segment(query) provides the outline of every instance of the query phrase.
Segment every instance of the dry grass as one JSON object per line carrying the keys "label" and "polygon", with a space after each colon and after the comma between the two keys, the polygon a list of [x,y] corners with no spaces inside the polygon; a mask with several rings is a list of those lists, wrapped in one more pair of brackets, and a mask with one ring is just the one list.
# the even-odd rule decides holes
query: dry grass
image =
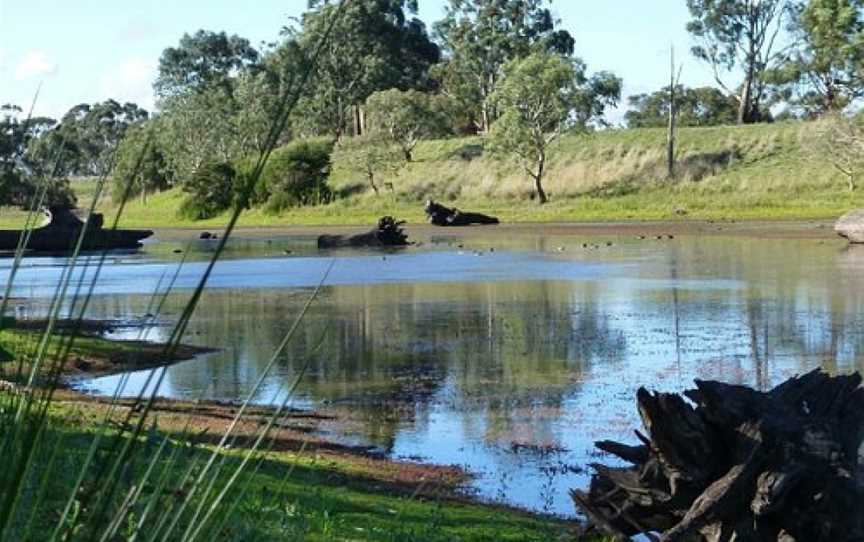
{"label": "dry grass", "polygon": [[[364,176],[337,163],[328,182],[340,196],[333,204],[289,210],[273,216],[257,208],[243,215],[241,226],[261,226],[344,224],[369,224],[385,213],[416,222],[423,221],[421,203],[428,198],[499,215],[505,221],[544,221],[651,220],[686,218],[709,219],[803,219],[835,217],[850,209],[864,205],[860,192],[849,192],[845,179],[817,149],[814,139],[819,132],[812,123],[794,122],[768,125],[685,128],[679,132],[678,175],[673,181],[665,177],[665,131],[661,129],[612,130],[589,135],[571,135],[561,139],[551,160],[545,185],[552,201],[542,208],[529,203],[531,184],[519,167],[485,153],[481,137],[426,141],[417,146],[414,162],[377,181],[384,188],[378,197],[367,190]],[[140,227],[208,227],[224,223],[224,215],[208,221],[192,222],[179,218],[177,212],[184,194],[176,189],[150,198],[147,204],[133,201],[125,213],[124,225]],[[0,228],[24,220],[17,214],[0,209]],[[109,213],[112,205],[104,203],[102,209]],[[86,183],[78,185],[86,192]]]}

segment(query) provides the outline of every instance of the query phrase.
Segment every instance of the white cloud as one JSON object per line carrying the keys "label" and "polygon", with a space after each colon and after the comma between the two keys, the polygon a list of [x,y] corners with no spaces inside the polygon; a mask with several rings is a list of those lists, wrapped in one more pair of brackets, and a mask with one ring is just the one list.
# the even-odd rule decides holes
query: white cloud
{"label": "white cloud", "polygon": [[126,44],[143,41],[153,37],[154,34],[160,33],[161,28],[151,21],[141,18],[132,18],[126,22],[126,24],[120,28],[115,37],[115,41],[121,44]]}
{"label": "white cloud", "polygon": [[153,111],[154,101],[152,86],[157,74],[157,65],[155,61],[137,57],[133,57],[125,60],[102,75],[98,81],[98,91],[101,99],[113,99],[120,102],[131,101],[148,110]]}
{"label": "white cloud", "polygon": [[14,76],[15,80],[20,81],[33,78],[39,78],[56,75],[58,69],[56,63],[52,61],[44,51],[40,50],[29,50],[21,57],[16,66]]}

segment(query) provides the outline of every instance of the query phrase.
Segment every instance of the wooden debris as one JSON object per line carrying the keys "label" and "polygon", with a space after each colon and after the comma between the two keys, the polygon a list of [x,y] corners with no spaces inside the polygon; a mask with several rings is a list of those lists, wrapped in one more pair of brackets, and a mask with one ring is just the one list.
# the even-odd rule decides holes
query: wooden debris
{"label": "wooden debris", "polygon": [[643,444],[634,446],[608,441],[595,443],[598,448],[620,458],[634,466],[621,468],[593,465],[596,471],[588,491],[570,491],[575,504],[589,518],[588,531],[601,532],[623,541],[639,533],[658,532],[662,542],[791,541],[804,542],[864,540],[864,486],[859,470],[858,452],[864,436],[864,390],[861,375],[832,376],[819,370],[791,379],[768,392],[711,381],[696,381],[696,388],[681,395],[638,391],[637,398],[639,412],[648,437],[638,434]]}

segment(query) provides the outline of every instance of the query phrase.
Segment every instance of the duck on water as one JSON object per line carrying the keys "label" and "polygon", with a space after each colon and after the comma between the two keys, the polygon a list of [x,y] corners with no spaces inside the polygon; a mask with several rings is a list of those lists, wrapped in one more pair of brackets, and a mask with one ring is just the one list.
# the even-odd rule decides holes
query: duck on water
{"label": "duck on water", "polygon": [[[73,248],[85,223],[73,213],[71,208],[63,206],[51,206],[45,212],[47,220],[43,226],[32,230],[26,247],[26,251],[41,252],[65,252]],[[133,249],[141,247],[141,241],[154,233],[150,230],[137,230],[103,229],[103,215],[94,213],[87,220],[87,226],[82,245],[82,250]],[[23,230],[0,230],[0,252],[16,250]]]}

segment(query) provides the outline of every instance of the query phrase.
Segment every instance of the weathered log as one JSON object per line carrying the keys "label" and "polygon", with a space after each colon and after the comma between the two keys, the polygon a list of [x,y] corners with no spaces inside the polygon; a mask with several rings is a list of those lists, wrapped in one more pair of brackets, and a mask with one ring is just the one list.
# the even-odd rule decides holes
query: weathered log
{"label": "weathered log", "polygon": [[[51,207],[45,211],[49,223],[31,231],[26,250],[37,252],[66,252],[73,248],[85,223],[76,216],[71,209],[64,207]],[[141,248],[141,241],[154,233],[149,230],[137,230],[103,229],[103,215],[95,213],[89,216],[85,233],[82,243],[82,250],[127,249]],[[22,230],[0,230],[0,251],[15,251],[22,235]]]}
{"label": "weathered log", "polygon": [[428,200],[425,205],[424,209],[430,223],[439,226],[466,226],[474,224],[486,225],[499,223],[498,218],[479,213],[469,212],[463,212],[458,209],[446,207],[432,200]]}
{"label": "weathered log", "polygon": [[819,370],[791,379],[768,392],[711,381],[696,381],[696,389],[684,393],[694,404],[690,405],[678,394],[653,394],[641,388],[637,395],[638,408],[648,434],[637,447],[603,440],[596,446],[634,465],[626,468],[609,468],[597,465],[588,491],[571,491],[574,504],[589,518],[588,528],[622,539],[648,531],[662,533],[661,541],[703,542],[738,541],[843,541],[864,540],[864,485],[859,474],[858,451],[864,438],[864,390],[861,375],[832,376]]}
{"label": "weathered log", "polygon": [[392,216],[384,216],[379,220],[376,228],[365,233],[351,236],[335,235],[322,235],[318,237],[317,244],[319,248],[364,247],[396,247],[408,245],[407,237],[402,228],[404,221],[396,221]]}

